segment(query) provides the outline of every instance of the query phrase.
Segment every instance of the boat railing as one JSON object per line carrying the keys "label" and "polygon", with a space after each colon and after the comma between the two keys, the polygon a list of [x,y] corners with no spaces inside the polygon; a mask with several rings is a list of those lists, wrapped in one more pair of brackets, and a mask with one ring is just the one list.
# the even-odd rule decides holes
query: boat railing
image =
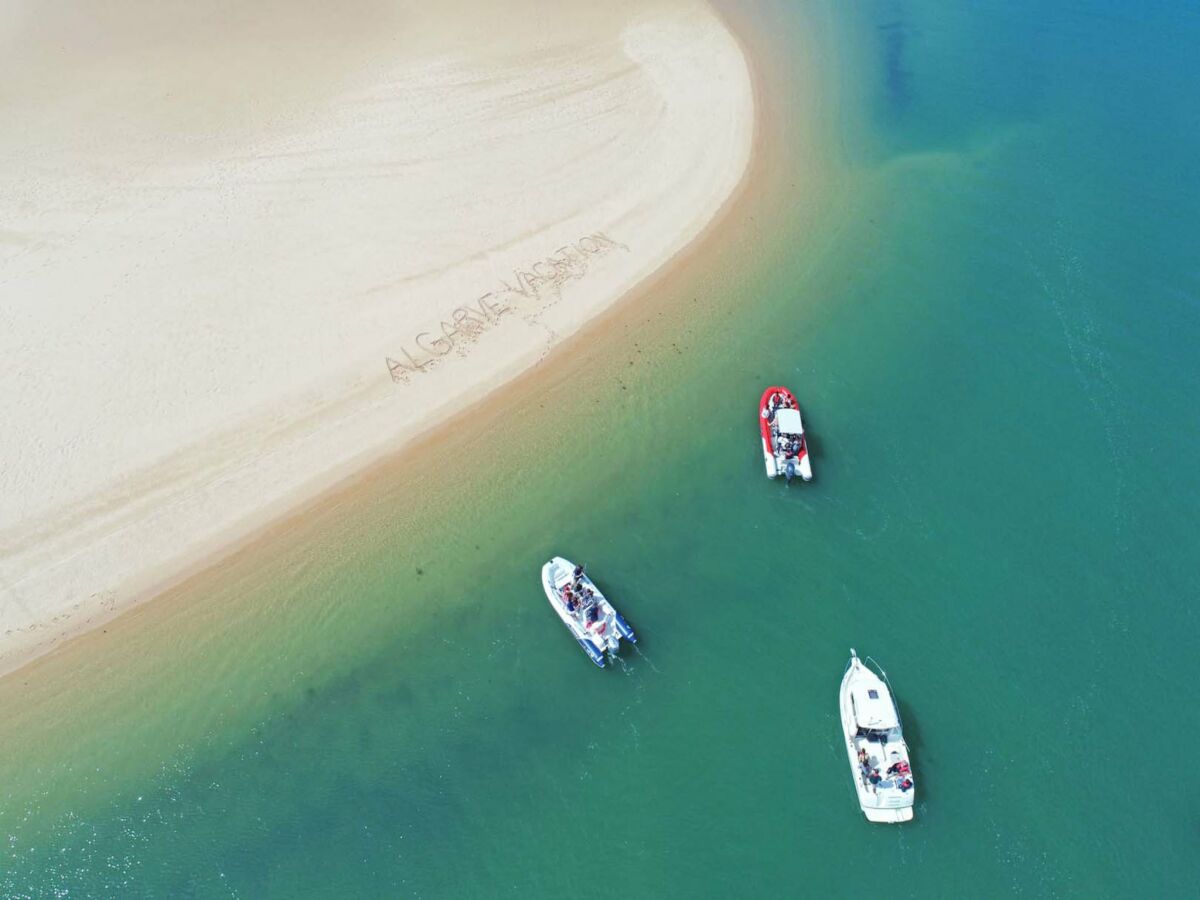
{"label": "boat railing", "polygon": [[888,688],[892,704],[896,713],[897,721],[903,730],[903,723],[900,715],[899,706],[896,693],[883,667],[871,657],[869,656],[865,658],[864,663],[873,666]]}

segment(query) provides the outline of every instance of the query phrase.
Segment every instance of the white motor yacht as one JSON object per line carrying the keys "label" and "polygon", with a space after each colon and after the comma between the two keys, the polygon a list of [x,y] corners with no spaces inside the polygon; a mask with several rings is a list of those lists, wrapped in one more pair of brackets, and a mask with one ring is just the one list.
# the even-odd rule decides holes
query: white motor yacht
{"label": "white motor yacht", "polygon": [[861,809],[869,821],[879,823],[899,823],[912,820],[915,794],[915,781],[897,707],[882,669],[878,674],[859,659],[852,648],[851,655],[840,688],[840,710],[849,763]]}

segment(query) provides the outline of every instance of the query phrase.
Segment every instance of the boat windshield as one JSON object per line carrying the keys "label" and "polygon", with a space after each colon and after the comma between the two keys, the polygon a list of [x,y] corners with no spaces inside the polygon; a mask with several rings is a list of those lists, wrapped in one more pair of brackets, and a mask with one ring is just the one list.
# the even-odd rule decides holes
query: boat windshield
{"label": "boat windshield", "polygon": [[889,730],[865,728],[859,727],[857,730],[857,735],[868,740],[880,743],[885,743],[889,741],[891,736]]}

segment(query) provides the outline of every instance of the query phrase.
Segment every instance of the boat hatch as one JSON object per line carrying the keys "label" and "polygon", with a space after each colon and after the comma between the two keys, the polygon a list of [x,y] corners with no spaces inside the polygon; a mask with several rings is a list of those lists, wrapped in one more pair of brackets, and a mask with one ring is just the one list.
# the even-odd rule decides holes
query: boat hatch
{"label": "boat hatch", "polygon": [[801,416],[798,410],[789,408],[777,409],[775,416],[775,421],[781,433],[787,434],[798,435],[802,434],[803,430]]}
{"label": "boat hatch", "polygon": [[851,689],[851,699],[856,723],[861,729],[885,731],[899,726],[897,715],[889,694],[881,685],[857,685]]}

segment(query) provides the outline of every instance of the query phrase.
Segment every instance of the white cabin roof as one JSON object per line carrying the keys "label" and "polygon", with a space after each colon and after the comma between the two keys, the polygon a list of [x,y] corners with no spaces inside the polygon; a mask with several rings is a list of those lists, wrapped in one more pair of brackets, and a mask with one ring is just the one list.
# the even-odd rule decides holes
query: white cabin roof
{"label": "white cabin roof", "polygon": [[851,693],[856,723],[861,728],[876,730],[888,730],[899,725],[897,715],[889,693],[881,682],[866,681],[851,687]]}
{"label": "white cabin roof", "polygon": [[791,408],[781,408],[776,411],[775,417],[775,421],[782,433],[797,435],[802,434],[803,430],[801,416],[798,410]]}

